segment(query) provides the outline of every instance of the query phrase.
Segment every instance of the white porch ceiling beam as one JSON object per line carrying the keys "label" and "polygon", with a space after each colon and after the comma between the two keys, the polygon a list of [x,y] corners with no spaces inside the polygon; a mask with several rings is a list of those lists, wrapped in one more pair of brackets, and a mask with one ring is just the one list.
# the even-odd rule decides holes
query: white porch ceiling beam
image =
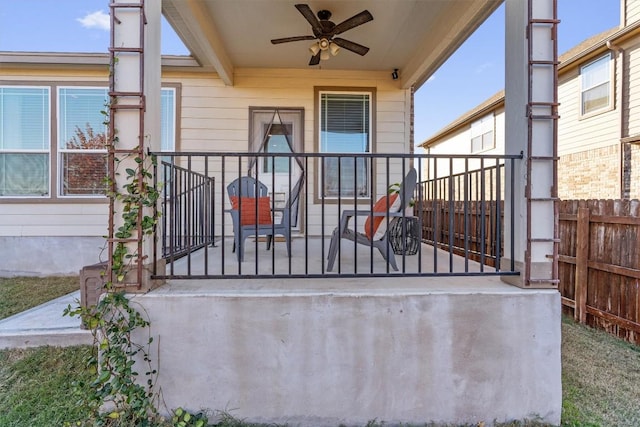
{"label": "white porch ceiling beam", "polygon": [[[163,14],[167,20],[178,33],[179,37],[189,46],[193,57],[204,67],[210,66],[214,68],[219,76],[226,85],[232,86],[234,68],[211,16],[205,2],[200,0],[163,0],[162,5]],[[197,25],[184,25],[189,22],[197,22]]]}

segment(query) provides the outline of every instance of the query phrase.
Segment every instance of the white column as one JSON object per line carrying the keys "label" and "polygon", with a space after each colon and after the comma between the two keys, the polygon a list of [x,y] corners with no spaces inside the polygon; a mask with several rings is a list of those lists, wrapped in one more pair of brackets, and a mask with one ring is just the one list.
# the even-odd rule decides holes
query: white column
{"label": "white column", "polygon": [[[144,119],[142,125],[140,119],[140,110],[135,108],[127,109],[119,109],[113,113],[111,118],[115,127],[117,140],[116,147],[123,150],[134,150],[141,144],[144,159],[148,150],[160,151],[160,126],[161,50],[160,30],[161,26],[161,1],[150,0],[145,2],[144,11],[147,25],[141,25],[139,8],[120,7],[115,9],[117,23],[112,27],[115,48],[143,48],[142,53],[126,51],[117,52],[113,70],[116,92],[133,94],[142,92],[145,97],[131,96],[119,96],[117,101],[119,105],[139,105],[144,98]],[[116,164],[116,184],[119,191],[123,191],[123,186],[131,183],[125,172],[126,168],[137,169],[134,155],[117,154],[116,157],[122,160]],[[154,243],[150,236],[144,236],[141,256],[144,260],[143,283],[137,284],[143,290],[151,288],[149,281],[150,264],[153,260]],[[120,201],[116,199],[114,209],[115,230],[123,223],[122,217],[123,207]],[[128,244],[130,254],[137,252],[137,244]],[[147,207],[144,211],[144,215],[153,216],[152,209]],[[151,172],[151,163],[146,159],[143,166]],[[131,0],[116,0],[115,3],[131,3]],[[141,47],[140,31],[144,32],[144,41]],[[132,271],[126,282],[131,282],[134,276]]]}
{"label": "white column", "polygon": [[[552,157],[556,143],[551,120],[532,120],[531,144],[528,144],[529,132],[528,107],[530,86],[532,101],[550,103],[556,99],[552,66],[536,66],[529,68],[529,48],[527,36],[527,26],[529,22],[528,7],[531,2],[534,19],[553,19],[553,0],[506,0],[505,79],[505,131],[506,135],[505,152],[509,154],[524,153],[524,160],[516,162],[513,171],[515,179],[513,188],[506,182],[505,213],[505,258],[501,261],[504,269],[511,264],[511,232],[514,240],[513,246],[515,266],[521,273],[520,277],[511,277],[506,280],[520,286],[550,286],[551,282],[536,282],[537,279],[551,279],[553,261],[550,257],[553,253],[554,221],[554,205],[551,201],[554,165],[552,160],[531,160],[531,176],[527,176],[527,160],[532,158]],[[551,25],[535,25],[532,31],[532,58],[536,60],[553,59],[553,52]],[[533,115],[550,115],[549,107],[533,109]],[[528,178],[531,184],[531,194],[526,194]],[[527,254],[527,237],[531,237],[530,250]],[[511,195],[513,199],[514,214],[511,218]],[[507,164],[507,177],[512,168]],[[514,223],[514,229],[510,229],[511,219]],[[527,219],[529,212],[531,220],[529,225]]]}

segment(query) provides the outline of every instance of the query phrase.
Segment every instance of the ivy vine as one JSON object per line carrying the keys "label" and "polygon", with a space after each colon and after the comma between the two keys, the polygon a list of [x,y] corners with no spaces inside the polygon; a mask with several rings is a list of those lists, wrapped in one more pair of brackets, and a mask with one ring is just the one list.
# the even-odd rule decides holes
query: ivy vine
{"label": "ivy vine", "polygon": [[[76,426],[151,426],[158,417],[157,396],[154,387],[157,372],[152,366],[149,350],[153,340],[150,333],[144,343],[135,343],[134,332],[142,328],[148,328],[150,324],[143,312],[134,306],[131,300],[126,296],[124,282],[129,272],[136,268],[141,255],[122,241],[134,237],[142,238],[152,235],[158,221],[159,215],[154,208],[160,193],[152,184],[153,174],[148,170],[156,165],[156,156],[141,157],[131,154],[115,161],[116,177],[124,160],[133,159],[135,166],[125,168],[125,183],[120,191],[108,178],[104,181],[109,189],[107,195],[113,203],[118,202],[121,209],[122,224],[114,232],[114,237],[118,240],[109,255],[112,281],[107,280],[104,273],[104,294],[95,305],[87,307],[69,305],[64,311],[64,315],[79,316],[92,333],[94,340],[94,351],[88,361],[89,369],[97,375],[90,384],[76,384],[77,388],[91,391],[82,395],[79,404],[88,409],[89,419],[76,421]],[[109,144],[114,148],[118,142],[117,135],[111,135]],[[137,370],[143,366],[146,381],[139,381],[140,374]],[[150,207],[153,215],[139,215],[141,210]],[[102,112],[105,116],[105,125],[109,124],[109,108]]]}

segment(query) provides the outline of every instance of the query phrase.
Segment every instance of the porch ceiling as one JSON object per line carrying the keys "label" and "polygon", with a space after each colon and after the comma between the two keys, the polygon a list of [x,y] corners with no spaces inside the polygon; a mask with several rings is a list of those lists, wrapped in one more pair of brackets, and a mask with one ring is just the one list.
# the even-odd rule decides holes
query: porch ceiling
{"label": "porch ceiling", "polygon": [[332,22],[337,24],[366,9],[373,15],[374,20],[345,32],[339,36],[371,48],[364,57],[343,49],[337,55],[313,68],[376,71],[399,69],[401,87],[407,88],[411,86],[419,87],[475,30],[504,0],[346,0],[162,0],[162,12],[201,66],[214,69],[227,84],[233,84],[233,68],[308,68],[310,41],[300,41],[274,45],[270,43],[271,39],[312,34],[311,27],[295,7],[295,3],[307,3],[315,13],[323,8],[332,12]]}

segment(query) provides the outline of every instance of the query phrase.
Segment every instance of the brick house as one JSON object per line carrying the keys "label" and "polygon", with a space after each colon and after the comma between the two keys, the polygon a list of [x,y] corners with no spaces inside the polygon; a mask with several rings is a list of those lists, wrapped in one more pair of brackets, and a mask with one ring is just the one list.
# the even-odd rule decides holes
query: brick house
{"label": "brick house", "polygon": [[[636,112],[640,107],[640,74],[636,72],[640,55],[640,2],[632,0],[621,0],[622,20],[621,25],[593,36],[561,55],[558,70],[558,156],[558,195],[561,199],[640,198],[640,120]],[[501,91],[466,113],[420,144],[428,153],[456,153],[492,154],[505,152],[504,91]],[[449,173],[444,165],[439,169],[441,173]]]}

